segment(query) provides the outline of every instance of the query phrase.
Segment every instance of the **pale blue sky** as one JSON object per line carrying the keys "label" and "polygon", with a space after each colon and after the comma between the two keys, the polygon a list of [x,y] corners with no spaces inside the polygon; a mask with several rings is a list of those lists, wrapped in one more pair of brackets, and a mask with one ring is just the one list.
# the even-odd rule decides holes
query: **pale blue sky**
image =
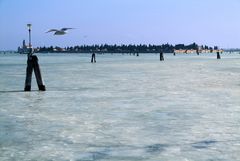
{"label": "pale blue sky", "polygon": [[[238,0],[0,0],[0,50],[15,49],[21,45],[23,39],[28,39],[26,24],[33,23],[33,39],[32,41],[34,46],[61,46],[61,47],[86,44],[102,44],[106,43],[111,44],[158,44],[167,43],[174,44],[183,43],[188,44],[194,42],[201,44],[212,45],[217,45],[223,48],[229,48],[240,47],[240,1]],[[64,36],[55,36],[44,33],[51,28],[61,28],[64,27],[72,27],[77,28]]]}

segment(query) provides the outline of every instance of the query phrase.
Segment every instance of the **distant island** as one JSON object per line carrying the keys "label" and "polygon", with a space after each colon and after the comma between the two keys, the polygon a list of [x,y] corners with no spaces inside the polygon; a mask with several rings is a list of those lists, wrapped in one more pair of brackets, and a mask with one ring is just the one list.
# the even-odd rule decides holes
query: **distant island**
{"label": "distant island", "polygon": [[[157,53],[161,52],[166,53],[211,53],[219,51],[219,52],[223,52],[223,50],[219,49],[217,46],[211,47],[204,45],[199,45],[195,43],[193,43],[189,45],[180,44],[174,45],[167,44],[157,45],[153,45],[149,44],[149,45],[142,44],[138,45],[134,45],[130,44],[131,45],[110,45],[106,44],[100,45],[85,45],[69,47],[64,47],[64,48],[56,46],[54,48],[53,46],[47,47],[40,47],[34,48],[35,52],[38,53],[94,53],[92,52],[99,53]],[[22,47],[18,47],[18,52],[22,54],[27,52],[29,47],[26,44],[24,40],[23,43]]]}

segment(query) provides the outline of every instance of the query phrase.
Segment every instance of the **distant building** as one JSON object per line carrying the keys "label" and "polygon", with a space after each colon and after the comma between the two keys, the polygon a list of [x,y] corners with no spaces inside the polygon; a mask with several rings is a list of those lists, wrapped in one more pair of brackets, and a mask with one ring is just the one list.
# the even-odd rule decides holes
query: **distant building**
{"label": "distant building", "polygon": [[22,47],[18,47],[18,53],[23,54],[27,54],[29,50],[29,46],[27,46],[25,40],[23,40]]}
{"label": "distant building", "polygon": [[[65,48],[57,47],[53,48],[53,51],[56,52],[65,52],[66,51]],[[76,51],[77,51],[77,50],[76,49]]]}
{"label": "distant building", "polygon": [[224,52],[222,49],[216,50],[203,49],[195,50],[192,49],[188,50],[182,49],[178,49],[180,50],[174,50],[175,53],[179,53],[190,54],[199,52],[200,53],[213,53],[220,52],[220,53]]}

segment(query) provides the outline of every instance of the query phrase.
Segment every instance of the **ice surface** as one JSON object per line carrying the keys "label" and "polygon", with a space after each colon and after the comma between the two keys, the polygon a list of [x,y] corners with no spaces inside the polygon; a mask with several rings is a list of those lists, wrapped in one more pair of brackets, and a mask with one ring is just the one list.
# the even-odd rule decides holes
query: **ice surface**
{"label": "ice surface", "polygon": [[23,92],[26,66],[26,55],[5,54],[0,56],[0,160],[74,160],[79,161],[106,160],[113,161],[126,160],[133,161],[146,160],[155,161],[164,160],[175,161],[240,160],[240,54],[223,54],[221,60],[217,60],[215,54],[195,55],[178,55],[174,57],[170,54],[165,54],[165,61],[160,63],[158,54],[142,54],[138,57],[118,54],[113,55],[109,54],[97,55],[97,64],[90,64],[90,54],[39,54],[39,61],[47,88],[47,92],[38,92],[35,77],[33,81],[33,92]]}

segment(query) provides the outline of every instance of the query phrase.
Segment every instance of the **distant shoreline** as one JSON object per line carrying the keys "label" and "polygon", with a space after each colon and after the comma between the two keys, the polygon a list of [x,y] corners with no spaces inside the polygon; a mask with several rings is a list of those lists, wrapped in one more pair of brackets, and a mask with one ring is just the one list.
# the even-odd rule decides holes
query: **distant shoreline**
{"label": "distant shoreline", "polygon": [[[168,44],[156,45],[150,45],[152,44],[147,45],[143,44],[137,45],[110,45],[106,44],[102,45],[86,45],[67,47],[62,48],[57,46],[53,47],[54,46],[46,47],[35,47],[34,49],[35,53],[75,53],[75,54],[79,53],[79,54],[83,53],[87,54],[88,53],[101,53],[99,54],[107,53],[111,54],[118,53],[127,53],[131,54],[144,53],[148,54],[155,53],[161,53],[159,52],[168,53],[181,53],[185,54],[196,53],[200,54],[201,53],[212,53],[221,52],[219,53],[227,52],[231,53],[236,52],[240,52],[240,49],[237,48],[221,49],[217,46],[211,47],[204,45],[198,45],[195,43],[188,45],[181,44],[173,45]],[[29,46],[26,45],[25,41],[23,41],[22,47],[18,47],[18,49],[16,50],[5,50],[0,51],[0,53],[14,53],[27,54],[29,50]]]}
{"label": "distant shoreline", "polygon": [[[169,44],[155,45],[150,44],[146,45],[146,44],[133,45],[131,44],[127,45],[121,44],[123,45],[110,45],[106,44],[98,45],[84,45],[78,46],[64,47],[64,48],[56,46],[54,48],[53,46],[47,47],[38,47],[34,48],[35,52],[38,53],[161,53],[159,52],[168,53],[212,53],[217,51],[218,52],[223,52],[223,50],[216,46],[212,47],[210,47],[206,45],[199,45],[195,43],[194,43],[187,45],[181,44],[173,45]],[[18,52],[21,53],[27,53],[30,47],[26,45],[26,41],[23,41],[22,47],[18,47]]]}

